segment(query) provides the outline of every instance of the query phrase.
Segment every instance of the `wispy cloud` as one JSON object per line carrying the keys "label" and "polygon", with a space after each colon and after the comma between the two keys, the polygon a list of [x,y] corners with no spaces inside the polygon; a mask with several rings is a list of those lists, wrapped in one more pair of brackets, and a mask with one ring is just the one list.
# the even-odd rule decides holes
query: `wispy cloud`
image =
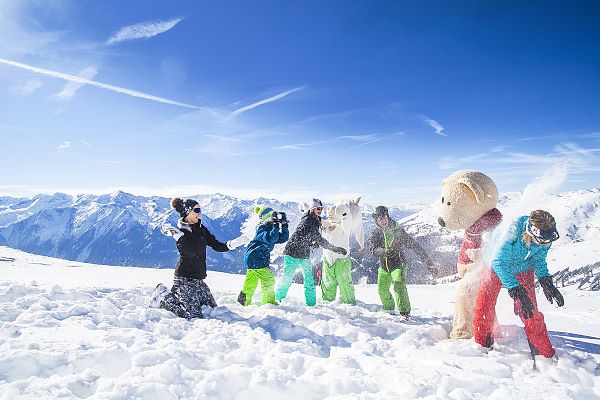
{"label": "wispy cloud", "polygon": [[340,136],[336,139],[345,139],[358,142],[366,142],[374,140],[378,136],[374,134],[366,134],[364,135],[352,135]]}
{"label": "wispy cloud", "polygon": [[[62,91],[54,95],[53,97],[62,100],[68,100],[72,99],[75,95],[76,91],[80,88],[86,84],[82,83],[78,83],[70,81],[65,85]],[[97,69],[94,67],[87,67],[81,71],[78,75],[78,77],[87,80],[92,79],[97,73]]]}
{"label": "wispy cloud", "polygon": [[600,138],[600,132],[592,132],[594,133],[585,134],[577,136],[578,138],[585,139],[596,139]]}
{"label": "wispy cloud", "polygon": [[383,138],[377,138],[379,139],[372,140],[368,142],[357,145],[343,150],[338,153],[344,153],[361,147],[375,143],[383,140]]}
{"label": "wispy cloud", "polygon": [[202,137],[209,139],[202,144],[202,145],[189,150],[195,153],[199,153],[207,155],[217,156],[234,157],[243,156],[251,154],[259,154],[260,152],[247,149],[249,148],[243,144],[247,141],[244,138],[233,136],[206,134]]}
{"label": "wispy cloud", "polygon": [[251,104],[237,109],[232,112],[228,115],[227,119],[232,119],[243,113],[263,105],[276,101],[289,95],[300,90],[304,89],[304,87],[298,87],[278,94]]}
{"label": "wispy cloud", "polygon": [[534,164],[552,164],[556,162],[557,158],[552,156],[544,155],[539,155],[526,153],[516,152],[507,153],[507,157],[497,160],[504,163],[511,163]]}
{"label": "wispy cloud", "polygon": [[448,156],[444,157],[440,160],[439,167],[441,170],[445,170],[457,167],[461,165],[471,163],[477,161],[483,160],[489,157],[490,153],[480,153],[478,154],[461,157]]}
{"label": "wispy cloud", "polygon": [[162,103],[195,109],[201,109],[203,108],[155,96],[141,92],[121,87],[110,85],[55,71],[45,69],[13,61],[0,58],[0,63],[8,65],[40,74],[80,84],[85,84],[90,85],[115,92]]}
{"label": "wispy cloud", "polygon": [[273,147],[274,150],[305,150],[313,144],[306,143],[302,143],[304,144],[289,144]]}
{"label": "wispy cloud", "polygon": [[423,120],[427,124],[434,129],[435,133],[441,136],[446,136],[448,135],[444,133],[445,128],[437,121],[425,115],[420,114],[420,116]]}
{"label": "wispy cloud", "polygon": [[57,151],[61,152],[67,149],[71,146],[71,142],[70,141],[66,141],[57,146]]}
{"label": "wispy cloud", "polygon": [[11,92],[18,95],[27,96],[32,94],[38,89],[42,86],[42,82],[38,79],[31,79],[24,82],[19,83],[11,88]]}
{"label": "wispy cloud", "polygon": [[177,25],[183,18],[176,18],[166,21],[147,21],[124,27],[110,37],[106,42],[107,46],[124,41],[138,39],[146,39],[168,31]]}
{"label": "wispy cloud", "polygon": [[84,146],[89,148],[90,146],[91,148],[91,143],[87,141],[83,140],[80,140],[80,143],[84,145]]}

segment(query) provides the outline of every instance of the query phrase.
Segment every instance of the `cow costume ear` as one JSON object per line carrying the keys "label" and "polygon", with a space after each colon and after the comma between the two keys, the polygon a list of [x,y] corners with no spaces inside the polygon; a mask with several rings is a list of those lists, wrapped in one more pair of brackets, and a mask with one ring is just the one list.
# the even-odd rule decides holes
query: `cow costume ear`
{"label": "cow costume ear", "polygon": [[474,195],[476,200],[479,205],[485,202],[486,198],[485,190],[477,181],[464,177],[457,180],[456,183],[465,185]]}
{"label": "cow costume ear", "polygon": [[309,207],[307,203],[303,202],[300,202],[298,205],[298,207],[301,213],[305,213],[305,212],[309,211]]}

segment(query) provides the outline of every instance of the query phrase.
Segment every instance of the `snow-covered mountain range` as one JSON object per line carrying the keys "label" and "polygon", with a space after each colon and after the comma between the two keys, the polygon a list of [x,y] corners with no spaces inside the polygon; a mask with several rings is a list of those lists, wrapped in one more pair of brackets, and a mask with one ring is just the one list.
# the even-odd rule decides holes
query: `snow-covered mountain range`
{"label": "snow-covered mountain range", "polygon": [[[99,264],[138,266],[160,268],[173,268],[178,257],[172,239],[160,234],[159,226],[165,219],[174,224],[178,216],[169,206],[169,199],[161,197],[144,197],[118,191],[110,194],[73,196],[60,193],[52,195],[41,194],[31,198],[0,197],[0,244],[36,254]],[[537,207],[546,209],[554,214],[562,237],[552,248],[549,258],[550,269],[554,271],[584,267],[600,261],[600,189],[593,189],[541,196]],[[431,204],[390,207],[391,215],[401,223],[429,253],[440,269],[442,277],[456,273],[456,256],[463,232],[450,232],[437,224],[437,202]],[[246,200],[218,194],[195,196],[203,210],[202,221],[219,240],[225,241],[239,236],[241,227],[256,204],[267,204],[277,210],[286,212],[290,218],[292,231],[300,217],[297,203],[262,198]],[[208,252],[208,268],[219,271],[239,273],[243,271],[243,248],[227,253]],[[350,255],[355,259],[354,276],[356,280],[365,277],[372,283],[376,277],[376,261],[369,253],[359,254],[357,242],[352,241],[354,247]],[[507,217],[528,212],[523,202],[522,193],[510,193],[502,195],[498,207]],[[409,282],[426,282],[429,278],[424,267],[409,251],[410,265]],[[363,213],[367,239],[374,227],[370,217],[374,205],[363,205]],[[314,254],[314,263],[319,264],[319,252]],[[282,264],[279,258],[274,264]]]}

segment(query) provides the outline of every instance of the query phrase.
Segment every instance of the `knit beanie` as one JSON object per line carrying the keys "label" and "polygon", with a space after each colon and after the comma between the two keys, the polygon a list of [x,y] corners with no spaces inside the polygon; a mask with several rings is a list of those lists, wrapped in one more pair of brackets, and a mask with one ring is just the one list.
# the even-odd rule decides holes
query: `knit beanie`
{"label": "knit beanie", "polygon": [[321,200],[314,198],[312,200],[311,210],[315,208],[322,208],[323,206]]}
{"label": "knit beanie", "polygon": [[374,212],[371,216],[375,219],[379,217],[385,216],[389,217],[388,210],[388,208],[382,205],[376,207]]}
{"label": "knit beanie", "polygon": [[254,212],[258,215],[261,220],[261,222],[263,222],[269,219],[274,210],[270,207],[264,206],[262,207],[258,206],[254,208]]}
{"label": "knit beanie", "polygon": [[192,212],[193,208],[199,204],[196,200],[188,199],[184,200],[180,198],[173,198],[170,203],[171,207],[173,208],[180,214],[181,218],[185,219],[190,212]]}

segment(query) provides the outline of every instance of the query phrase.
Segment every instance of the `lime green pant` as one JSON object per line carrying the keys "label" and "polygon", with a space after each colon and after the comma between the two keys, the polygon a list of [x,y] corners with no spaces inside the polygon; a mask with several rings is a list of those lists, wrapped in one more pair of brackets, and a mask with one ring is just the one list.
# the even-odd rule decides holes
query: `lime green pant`
{"label": "lime green pant", "polygon": [[304,285],[306,304],[313,307],[316,303],[316,293],[312,267],[310,259],[300,259],[285,255],[284,258],[284,262],[283,275],[275,296],[277,301],[280,301],[285,298],[291,285],[293,277],[299,267],[302,271],[304,279]]}
{"label": "lime green pant", "polygon": [[330,301],[335,300],[337,292],[338,285],[340,289],[340,302],[348,304],[356,304],[355,297],[355,291],[352,283],[351,268],[351,259],[349,258],[338,259],[330,266],[326,260],[323,260],[323,276],[321,284],[322,294],[323,300]]}
{"label": "lime green pant", "polygon": [[247,269],[246,278],[241,292],[245,295],[244,305],[250,305],[252,300],[253,295],[257,287],[259,281],[260,281],[262,294],[261,304],[275,304],[275,292],[274,294],[275,277],[269,268],[262,268],[258,269]]}
{"label": "lime green pant", "polygon": [[384,310],[395,310],[395,305],[394,300],[389,289],[393,283],[393,289],[395,293],[399,313],[410,313],[411,307],[406,285],[407,267],[401,267],[390,272],[388,272],[381,268],[378,269],[378,292],[382,302]]}

